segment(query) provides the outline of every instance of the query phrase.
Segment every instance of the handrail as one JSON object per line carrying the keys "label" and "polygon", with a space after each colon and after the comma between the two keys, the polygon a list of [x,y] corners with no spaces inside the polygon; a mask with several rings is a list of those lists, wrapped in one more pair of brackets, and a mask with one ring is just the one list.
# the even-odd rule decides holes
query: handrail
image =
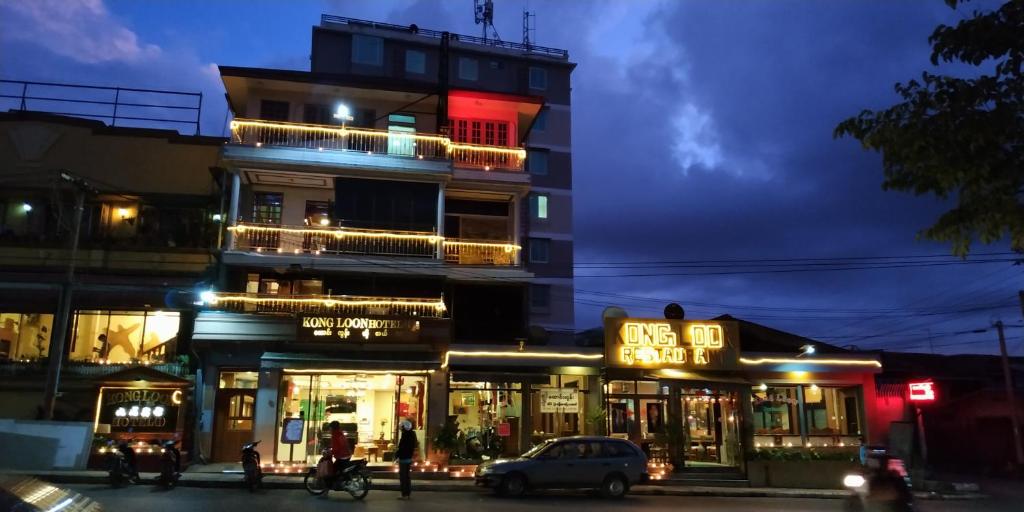
{"label": "handrail", "polygon": [[[18,100],[18,107],[11,110],[30,111],[59,115],[107,120],[111,126],[117,126],[118,121],[143,121],[151,123],[165,123],[195,128],[195,135],[201,135],[202,93],[140,88],[98,86],[94,85],[0,79],[0,83],[20,86],[20,94],[0,94],[0,98]],[[29,93],[32,86],[44,88],[56,88],[67,94],[75,90],[104,91],[113,94],[111,99],[74,98],[55,92],[50,95],[43,93]],[[87,112],[71,112],[43,107],[37,104],[47,102],[87,106],[110,107],[109,111]],[[140,100],[132,101],[121,101],[121,93],[138,93],[153,97],[151,104]],[[182,111],[195,113],[195,117],[181,118],[147,113],[159,109],[171,112]],[[180,97],[190,100],[187,105],[161,104],[161,95]],[[141,112],[128,110],[127,115],[123,108],[134,109],[148,109]],[[37,103],[30,107],[30,101]]]}
{"label": "handrail", "polygon": [[[450,33],[450,39],[485,46],[494,46],[509,49],[549,55],[567,59],[569,54],[567,50],[536,45],[503,41],[496,39],[487,39],[475,36]],[[326,14],[322,14],[320,23],[331,23],[368,26],[374,28],[404,32],[436,39],[440,39],[445,32],[411,26],[405,26]]]}

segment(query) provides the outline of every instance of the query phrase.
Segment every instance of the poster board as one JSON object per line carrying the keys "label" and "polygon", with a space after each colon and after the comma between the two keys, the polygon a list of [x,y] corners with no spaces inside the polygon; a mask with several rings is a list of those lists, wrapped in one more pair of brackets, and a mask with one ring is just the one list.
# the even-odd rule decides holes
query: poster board
{"label": "poster board", "polygon": [[298,444],[302,442],[304,426],[304,418],[291,417],[293,418],[285,418],[282,425],[280,442],[283,444]]}

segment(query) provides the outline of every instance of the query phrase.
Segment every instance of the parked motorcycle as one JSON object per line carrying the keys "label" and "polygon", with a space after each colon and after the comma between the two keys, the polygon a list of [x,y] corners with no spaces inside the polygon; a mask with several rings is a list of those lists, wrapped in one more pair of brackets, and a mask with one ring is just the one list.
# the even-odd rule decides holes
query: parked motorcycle
{"label": "parked motorcycle", "polygon": [[902,460],[890,456],[883,451],[872,451],[867,453],[862,471],[845,475],[843,485],[855,492],[844,502],[844,511],[849,512],[909,512],[914,510],[914,502],[910,479]]}
{"label": "parked motorcycle", "polygon": [[106,460],[110,483],[112,487],[119,487],[126,482],[139,483],[139,478],[136,463],[136,455],[134,451],[127,442],[123,442],[115,446],[112,440],[109,444]]}
{"label": "parked motorcycle", "polygon": [[335,472],[331,448],[322,450],[322,456],[316,466],[311,468],[304,478],[304,484],[307,491],[314,495],[324,495],[331,490],[347,492],[356,500],[360,500],[366,497],[371,487],[372,475],[367,465],[367,461],[362,459],[351,461],[339,472]]}
{"label": "parked motorcycle", "polygon": [[244,484],[252,493],[261,486],[263,476],[261,466],[261,460],[260,455],[256,448],[260,441],[257,441],[245,444],[242,448],[241,458],[244,474]]}
{"label": "parked motorcycle", "polygon": [[175,447],[176,443],[172,440],[163,442],[160,466],[161,470],[158,480],[159,485],[167,489],[173,488],[177,483],[181,476],[180,469],[180,451]]}

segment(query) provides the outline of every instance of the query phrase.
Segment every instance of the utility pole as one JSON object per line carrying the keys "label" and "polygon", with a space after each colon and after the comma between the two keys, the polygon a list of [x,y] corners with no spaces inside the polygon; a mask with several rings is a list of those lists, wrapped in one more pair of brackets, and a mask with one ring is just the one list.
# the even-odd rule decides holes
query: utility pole
{"label": "utility pole", "polygon": [[58,391],[68,332],[68,327],[72,313],[71,307],[75,268],[86,192],[95,192],[85,181],[66,172],[61,172],[60,176],[62,180],[71,184],[75,187],[75,202],[73,218],[72,234],[70,242],[69,260],[66,276],[63,284],[54,328],[51,334],[48,356],[48,370],[43,405],[43,419],[53,420],[56,399]]}
{"label": "utility pole", "polygon": [[1009,413],[1010,415],[1015,449],[1016,461],[1018,467],[1024,466],[1024,446],[1022,443],[1019,416],[1017,412],[1017,405],[1007,351],[1002,320],[998,321],[994,324],[998,331],[1005,388],[1006,394],[1009,404]]}

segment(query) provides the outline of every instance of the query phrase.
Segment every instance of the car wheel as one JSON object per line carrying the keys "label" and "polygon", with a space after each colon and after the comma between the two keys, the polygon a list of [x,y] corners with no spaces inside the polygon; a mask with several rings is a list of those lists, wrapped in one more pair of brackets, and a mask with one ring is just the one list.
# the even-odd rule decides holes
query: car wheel
{"label": "car wheel", "polygon": [[610,475],[605,479],[600,488],[600,493],[602,497],[615,499],[622,498],[628,491],[628,485],[625,479],[619,475]]}
{"label": "car wheel", "polygon": [[498,488],[500,495],[508,497],[520,497],[525,493],[527,484],[524,475],[517,473],[512,473],[503,478]]}

